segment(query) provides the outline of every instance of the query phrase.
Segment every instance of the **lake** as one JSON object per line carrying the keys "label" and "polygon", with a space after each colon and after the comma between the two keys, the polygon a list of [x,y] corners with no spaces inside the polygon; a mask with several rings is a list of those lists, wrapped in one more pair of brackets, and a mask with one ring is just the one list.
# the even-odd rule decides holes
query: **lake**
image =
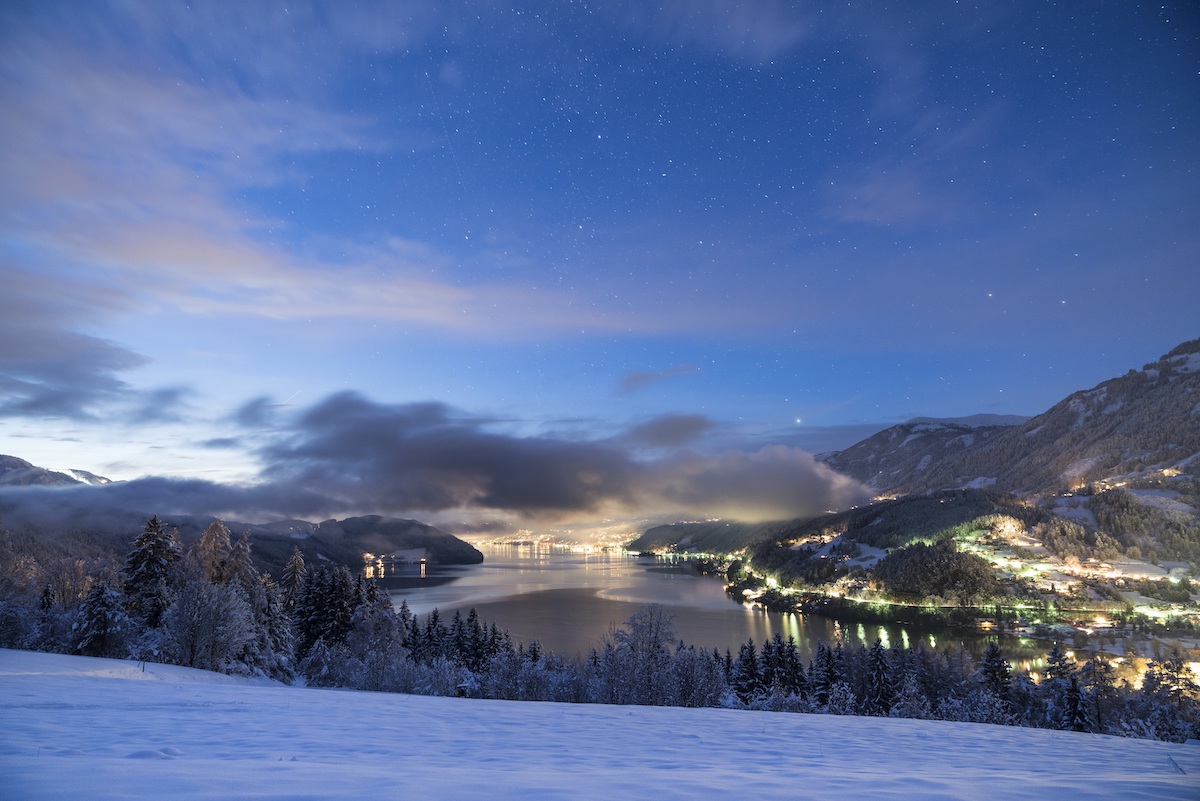
{"label": "lake", "polygon": [[[778,632],[785,640],[793,636],[806,662],[820,641],[868,645],[881,638],[885,646],[916,644],[919,640],[938,649],[961,641],[972,654],[981,652],[988,638],[967,631],[896,624],[845,624],[819,616],[774,612],[741,604],[726,595],[722,578],[697,574],[686,560],[640,557],[616,551],[583,553],[559,546],[476,545],[486,556],[483,565],[449,566],[408,567],[402,574],[380,580],[398,606],[405,600],[412,611],[422,617],[437,608],[447,625],[455,610],[475,608],[482,619],[509,631],[515,641],[525,643],[538,640],[544,647],[567,657],[583,657],[614,629],[647,604],[660,604],[673,618],[677,639],[691,645],[736,652],[749,638],[760,644]],[[1050,645],[1005,637],[1002,646],[1010,659],[1042,654]]]}

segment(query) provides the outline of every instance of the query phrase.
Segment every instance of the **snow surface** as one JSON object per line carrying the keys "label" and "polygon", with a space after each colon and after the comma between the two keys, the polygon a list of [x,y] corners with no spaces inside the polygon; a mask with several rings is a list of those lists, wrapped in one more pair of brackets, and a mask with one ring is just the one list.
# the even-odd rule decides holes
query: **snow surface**
{"label": "snow surface", "polygon": [[998,479],[995,477],[977,477],[963,485],[964,488],[969,489],[982,489],[996,484]]}
{"label": "snow surface", "polygon": [[508,702],[293,688],[173,667],[35,653],[0,650],[0,797],[7,799],[347,799],[380,798],[460,799],[694,799],[728,795],[756,799],[1004,799],[1008,801],[1078,799],[1200,799],[1200,746],[976,724],[723,710]]}
{"label": "snow surface", "polygon": [[1178,355],[1170,359],[1171,367],[1177,372],[1200,372],[1200,352],[1195,352],[1191,353]]}
{"label": "snow surface", "polygon": [[1061,517],[1073,519],[1093,528],[1098,527],[1098,522],[1093,511],[1086,506],[1082,506],[1070,505],[1070,502],[1076,499],[1064,498],[1056,499],[1055,513]]}
{"label": "snow surface", "polygon": [[1161,511],[1190,515],[1196,514],[1196,509],[1178,499],[1180,492],[1170,490],[1140,489],[1132,489],[1128,492],[1143,505],[1150,506]]}

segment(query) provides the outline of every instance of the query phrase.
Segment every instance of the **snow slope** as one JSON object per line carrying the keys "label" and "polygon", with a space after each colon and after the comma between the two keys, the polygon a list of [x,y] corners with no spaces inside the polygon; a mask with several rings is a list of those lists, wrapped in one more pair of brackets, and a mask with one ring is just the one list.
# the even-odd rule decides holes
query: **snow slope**
{"label": "snow slope", "polygon": [[1200,799],[1200,745],[1129,740],[1094,735],[971,724],[721,710],[524,703],[292,688],[173,667],[104,660],[0,650],[0,797],[7,799],[392,799],[690,799],[728,795],[758,799],[994,799],[1044,801],[1049,798],[1129,799]]}

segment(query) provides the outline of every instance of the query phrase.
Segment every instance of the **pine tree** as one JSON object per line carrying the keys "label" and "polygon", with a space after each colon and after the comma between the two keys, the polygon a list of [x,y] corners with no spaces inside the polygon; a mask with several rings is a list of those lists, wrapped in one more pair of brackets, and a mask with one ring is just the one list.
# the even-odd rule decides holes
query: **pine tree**
{"label": "pine tree", "polygon": [[783,643],[780,635],[777,631],[772,638],[764,641],[759,656],[759,670],[762,692],[769,695],[780,692]]}
{"label": "pine tree", "polygon": [[744,704],[748,704],[760,697],[764,689],[754,643],[752,639],[741,645],[733,669],[733,687],[739,699]]}
{"label": "pine tree", "polygon": [[1089,703],[1089,716],[1096,732],[1106,733],[1106,722],[1110,715],[1110,711],[1116,708],[1118,700],[1113,669],[1111,665],[1099,655],[1095,655],[1085,663],[1080,672],[1084,686],[1088,693],[1087,699]]}
{"label": "pine tree", "polygon": [[174,570],[181,557],[181,551],[177,537],[167,532],[161,520],[156,515],[146,523],[142,534],[137,537],[131,550],[126,559],[124,570],[124,591],[128,601],[128,609],[131,614],[140,618],[146,626],[153,629],[160,625],[162,615],[173,599]]}
{"label": "pine tree", "polygon": [[52,584],[47,582],[39,599],[36,620],[36,634],[32,645],[34,649],[41,651],[56,651],[61,649],[65,643],[60,628],[63,618],[58,609],[57,595]]}
{"label": "pine tree", "polygon": [[259,573],[253,564],[252,551],[249,531],[243,531],[236,542],[232,545],[228,557],[225,572],[225,579],[238,585],[248,592],[260,585],[260,578]]}
{"label": "pine tree", "polygon": [[818,706],[823,707],[828,705],[832,686],[838,679],[834,657],[827,644],[820,642],[817,647],[809,672],[809,683],[812,699]]}
{"label": "pine tree", "polygon": [[1001,653],[999,647],[995,642],[990,642],[981,658],[978,675],[982,684],[998,698],[1005,701],[1009,698],[1011,686],[1011,667]]}
{"label": "pine tree", "polygon": [[86,656],[111,657],[121,657],[125,655],[122,651],[130,627],[130,623],[119,594],[104,582],[97,582],[92,587],[80,610],[80,617],[73,629],[76,652]]}
{"label": "pine tree", "polygon": [[[425,657],[419,620],[417,616],[409,612],[408,616],[403,618],[408,623],[404,632],[404,646],[408,650],[410,658],[415,664],[421,664],[425,662]],[[406,602],[402,607],[402,613],[408,611]]]}
{"label": "pine tree", "polygon": [[1047,667],[1045,673],[1045,679],[1052,681],[1068,681],[1075,671],[1074,665],[1060,645],[1056,641],[1047,656]]}
{"label": "pine tree", "polygon": [[466,625],[460,610],[456,609],[452,621],[449,633],[453,660],[456,664],[463,665],[467,662],[468,642],[468,635]]}
{"label": "pine tree", "polygon": [[307,576],[307,570],[303,556],[298,546],[294,546],[288,561],[284,568],[281,581],[281,587],[282,599],[285,611],[291,613],[304,587]]}
{"label": "pine tree", "polygon": [[1079,684],[1078,679],[1075,675],[1071,675],[1067,689],[1064,695],[1063,713],[1060,719],[1059,728],[1080,732],[1086,732],[1091,730],[1090,724],[1087,713],[1087,708]]}
{"label": "pine tree", "polygon": [[881,640],[877,639],[870,649],[868,656],[868,684],[864,708],[865,714],[886,716],[890,712],[894,694],[887,653],[883,647]]}
{"label": "pine tree", "polygon": [[1076,682],[1076,672],[1073,664],[1059,644],[1055,642],[1047,656],[1047,665],[1044,679],[1040,688],[1040,693],[1046,703],[1044,722],[1056,728],[1071,728],[1073,719],[1079,711],[1068,709],[1071,700],[1068,696],[1073,682]]}
{"label": "pine tree", "polygon": [[269,677],[290,683],[295,676],[294,640],[289,618],[284,608],[282,594],[278,586],[267,573],[260,575],[260,587],[258,597],[262,604],[254,609],[256,626],[261,643],[260,651],[263,655],[263,669]]}
{"label": "pine tree", "polygon": [[440,611],[435,608],[427,617],[425,628],[421,635],[421,650],[426,663],[430,664],[438,658],[444,656],[444,644],[447,634],[445,627],[440,621]]}
{"label": "pine tree", "polygon": [[326,602],[330,580],[330,575],[327,569],[322,566],[315,570],[306,572],[304,584],[297,595],[290,615],[294,629],[296,654],[298,659],[303,659],[316,642],[321,638],[324,631],[324,621],[327,616]]}
{"label": "pine tree", "polygon": [[784,648],[781,672],[783,689],[786,694],[793,695],[803,698],[807,693],[807,684],[803,666],[794,638],[789,636]]}
{"label": "pine tree", "polygon": [[339,566],[333,570],[330,588],[331,597],[330,602],[331,618],[326,636],[329,642],[342,643],[350,630],[354,613],[361,602],[362,594],[349,569],[344,566]]}
{"label": "pine tree", "polygon": [[360,689],[376,690],[395,690],[402,685],[399,673],[400,664],[406,661],[403,649],[404,633],[401,620],[396,614],[387,595],[379,590],[372,579],[362,584],[360,589],[362,598],[352,617],[350,630],[345,637],[344,656],[347,668],[353,672],[353,686]]}
{"label": "pine tree", "polygon": [[487,638],[486,631],[479,618],[476,610],[473,606],[469,612],[466,623],[467,631],[467,644],[466,665],[468,669],[475,673],[479,673],[484,670],[489,656],[487,652]]}

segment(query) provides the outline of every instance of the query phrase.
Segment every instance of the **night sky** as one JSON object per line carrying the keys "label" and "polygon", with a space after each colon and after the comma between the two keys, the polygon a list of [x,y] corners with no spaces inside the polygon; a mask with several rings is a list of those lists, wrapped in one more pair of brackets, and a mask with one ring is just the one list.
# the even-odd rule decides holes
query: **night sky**
{"label": "night sky", "polygon": [[573,525],[685,515],[789,516],[857,502],[863,493],[810,459],[914,415],[1037,414],[1065,396],[1152,360],[1200,332],[1200,13],[1191,2],[823,3],[697,0],[665,2],[13,2],[0,10],[0,451],[49,467],[76,467],[132,482],[105,497],[163,512],[320,518],[368,511],[424,518],[456,528]]}

